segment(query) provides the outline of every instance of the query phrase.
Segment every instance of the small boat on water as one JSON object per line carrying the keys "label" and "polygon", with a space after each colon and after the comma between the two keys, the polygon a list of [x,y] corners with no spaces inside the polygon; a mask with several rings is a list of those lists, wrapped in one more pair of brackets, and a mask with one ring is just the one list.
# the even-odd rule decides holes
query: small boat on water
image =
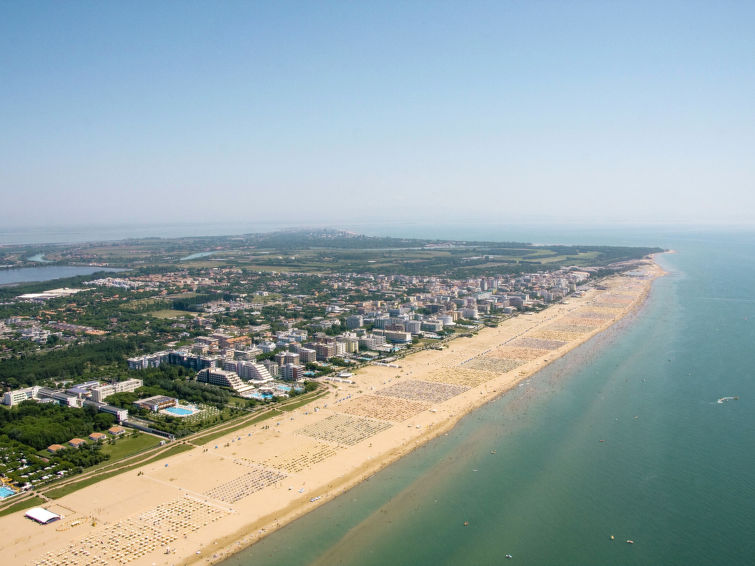
{"label": "small boat on water", "polygon": [[728,397],[723,397],[718,399],[717,402],[718,404],[722,404],[728,401],[735,400],[739,400],[739,396],[726,396]]}
{"label": "small boat on water", "polygon": [[634,544],[634,541],[629,539],[628,540],[627,538],[626,543],[630,544]]}
{"label": "small boat on water", "polygon": [[511,559],[514,557],[510,554],[506,554],[505,557],[507,559]]}

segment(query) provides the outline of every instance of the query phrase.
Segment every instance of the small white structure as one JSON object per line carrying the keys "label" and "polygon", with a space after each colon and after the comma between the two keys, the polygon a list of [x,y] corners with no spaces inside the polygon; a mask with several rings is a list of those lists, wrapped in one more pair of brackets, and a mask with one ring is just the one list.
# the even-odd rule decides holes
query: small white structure
{"label": "small white structure", "polygon": [[25,513],[25,516],[41,524],[48,524],[54,521],[58,520],[62,518],[62,516],[40,507],[36,507],[29,510]]}

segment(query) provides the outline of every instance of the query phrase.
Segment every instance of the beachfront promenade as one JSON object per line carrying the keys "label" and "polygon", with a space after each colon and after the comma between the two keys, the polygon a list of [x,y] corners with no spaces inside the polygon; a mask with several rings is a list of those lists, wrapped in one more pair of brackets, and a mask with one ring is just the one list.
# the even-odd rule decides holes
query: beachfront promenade
{"label": "beachfront promenade", "polygon": [[53,502],[47,508],[64,516],[62,520],[46,526],[37,525],[18,512],[1,518],[3,564],[93,565],[102,564],[167,565],[220,560],[342,492],[433,437],[450,429],[460,417],[510,388],[629,313],[642,302],[654,277],[662,273],[653,263],[644,264],[645,276],[619,276],[606,281],[602,287],[536,314],[518,316],[495,328],[484,328],[476,337],[453,339],[443,351],[427,350],[403,358],[399,368],[370,366],[358,371],[352,384],[340,384],[327,395],[291,413],[234,432],[205,445],[92,485]]}

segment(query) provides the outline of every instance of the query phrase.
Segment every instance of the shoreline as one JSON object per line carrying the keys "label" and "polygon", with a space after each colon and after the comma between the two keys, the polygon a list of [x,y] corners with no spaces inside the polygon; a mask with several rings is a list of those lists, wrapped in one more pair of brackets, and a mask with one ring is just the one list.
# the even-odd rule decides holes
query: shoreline
{"label": "shoreline", "polygon": [[[452,430],[462,419],[483,406],[494,401],[524,381],[535,376],[538,372],[596,336],[602,333],[633,314],[639,312],[646,302],[655,279],[665,276],[669,273],[662,269],[655,260],[655,253],[651,255],[654,274],[642,292],[624,312],[608,324],[589,334],[586,338],[575,343],[562,353],[546,360],[534,372],[523,375],[492,396],[485,396],[467,410],[444,421],[411,444],[403,446],[376,465],[370,466],[368,462],[364,464],[365,469],[362,473],[356,472],[349,478],[338,486],[337,492],[328,494],[316,506],[307,508],[296,506],[283,515],[283,519],[275,518],[276,526],[260,535],[250,537],[249,533],[271,522],[271,517],[264,517],[256,525],[248,525],[216,542],[221,546],[212,553],[218,557],[212,558],[205,554],[198,555],[178,564],[186,566],[195,566],[200,563],[221,564],[226,560],[249,548],[269,535],[297,520],[324,504],[349,491],[412,452],[438,437]],[[674,249],[662,253],[677,253]]]}
{"label": "shoreline", "polygon": [[0,519],[2,531],[15,533],[0,544],[9,563],[70,564],[95,564],[95,556],[113,564],[190,564],[220,562],[348,490],[434,438],[452,429],[462,417],[496,398],[562,356],[643,306],[655,279],[666,274],[652,258],[639,266],[644,277],[612,276],[580,298],[571,298],[535,314],[519,315],[494,328],[483,328],[476,337],[454,339],[441,351],[429,350],[411,354],[398,361],[399,368],[371,366],[358,370],[354,385],[331,386],[328,395],[281,417],[277,423],[250,426],[155,464],[100,482],[46,505],[65,516],[58,527],[33,525],[19,512]]}

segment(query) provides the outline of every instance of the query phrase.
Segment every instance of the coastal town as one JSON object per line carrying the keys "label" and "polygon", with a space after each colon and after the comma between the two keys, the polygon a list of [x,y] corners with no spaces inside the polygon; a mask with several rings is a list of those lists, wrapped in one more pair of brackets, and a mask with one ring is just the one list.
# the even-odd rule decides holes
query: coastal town
{"label": "coastal town", "polygon": [[[559,262],[520,265],[506,273],[493,269],[465,278],[446,268],[435,274],[374,273],[366,259],[364,271],[248,269],[225,261],[220,265],[174,263],[67,281],[61,287],[3,289],[0,362],[4,388],[0,471],[3,485],[0,513],[28,510],[32,519],[54,520],[66,516],[36,505],[53,502],[119,470],[131,470],[193,448],[235,429],[252,435],[252,423],[282,415],[322,415],[326,420],[300,433],[315,443],[302,451],[292,439],[264,443],[291,463],[254,462],[248,485],[210,488],[211,497],[231,504],[325,460],[344,449],[377,439],[394,424],[415,415],[414,434],[392,439],[405,449],[481,401],[468,394],[478,386],[486,400],[497,381],[513,383],[548,361],[549,353],[571,348],[627,310],[653,277],[644,258],[648,250],[636,249],[633,256],[591,265],[576,255]],[[565,313],[616,287],[617,273],[627,290],[581,318],[572,316],[568,323],[540,328],[554,310]],[[422,378],[397,382],[419,356],[430,356]],[[448,412],[445,420],[436,420],[438,410],[450,402],[466,408]],[[494,336],[519,328],[513,337],[496,345]],[[483,334],[489,347],[471,346]],[[243,438],[239,435],[224,441],[223,447]],[[452,362],[441,361],[453,351]],[[425,245],[435,253],[437,244]],[[296,493],[311,493],[302,486]]]}

